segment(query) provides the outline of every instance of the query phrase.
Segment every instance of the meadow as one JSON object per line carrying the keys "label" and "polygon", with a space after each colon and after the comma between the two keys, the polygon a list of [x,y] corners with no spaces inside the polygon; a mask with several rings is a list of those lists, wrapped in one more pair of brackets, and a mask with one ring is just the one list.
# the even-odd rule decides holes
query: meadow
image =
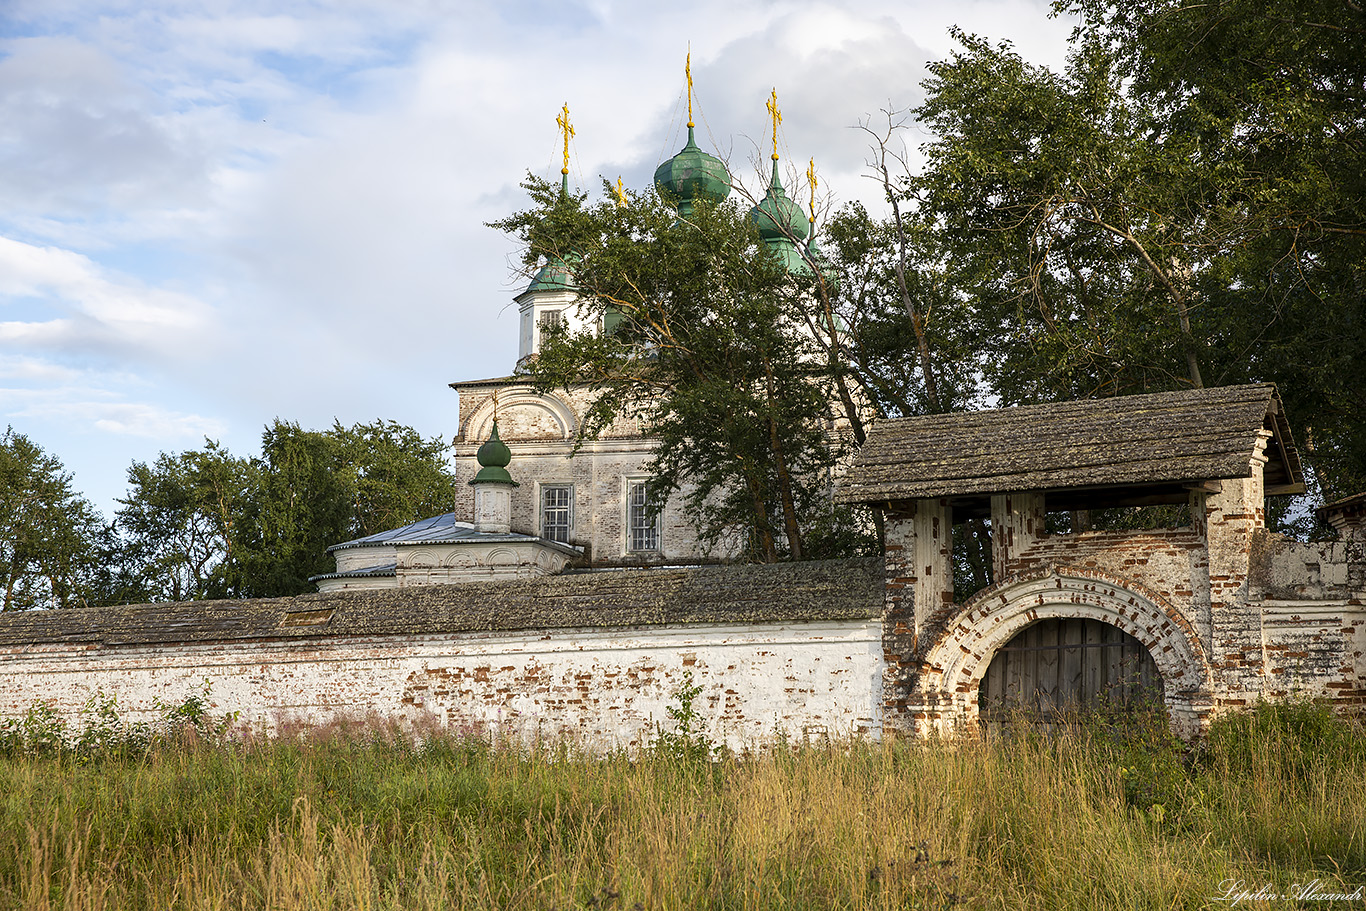
{"label": "meadow", "polygon": [[195,697],[154,725],[125,725],[112,701],[92,701],[86,726],[71,732],[41,707],[0,727],[0,909],[584,909],[1201,908],[1213,906],[1266,907],[1361,907],[1366,874],[1366,729],[1310,702],[1265,706],[1220,720],[1203,743],[1190,748],[1168,735],[1161,716],[1097,717],[1049,737],[1025,733],[983,741],[780,743],[763,755],[721,756],[684,721],[641,755],[591,756],[564,744],[519,745],[439,731],[417,739],[375,722],[254,737],[208,718]]}

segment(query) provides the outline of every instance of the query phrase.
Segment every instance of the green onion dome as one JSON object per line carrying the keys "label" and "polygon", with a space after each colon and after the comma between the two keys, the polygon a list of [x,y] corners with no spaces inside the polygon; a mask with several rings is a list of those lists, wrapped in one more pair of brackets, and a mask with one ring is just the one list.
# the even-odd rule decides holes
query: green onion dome
{"label": "green onion dome", "polygon": [[679,217],[686,217],[692,214],[694,201],[703,197],[719,203],[729,195],[731,188],[730,176],[724,164],[717,158],[701,150],[695,141],[693,124],[689,124],[687,144],[680,152],[659,166],[654,175],[654,182],[666,200],[676,204]]}
{"label": "green onion dome", "polygon": [[574,290],[568,266],[563,258],[557,255],[553,255],[548,258],[547,263],[539,269],[526,290],[530,292]]}
{"label": "green onion dome", "polygon": [[812,236],[806,243],[807,256],[816,266],[817,270],[827,283],[837,285],[837,274],[833,265]]}
{"label": "green onion dome", "polygon": [[775,155],[770,186],[763,200],[750,211],[750,219],[757,227],[761,238],[772,245],[776,241],[794,242],[806,238],[809,232],[808,221],[801,207],[787,196],[779,178],[778,160]]}
{"label": "green onion dome", "polygon": [[499,439],[496,420],[493,425],[490,437],[477,451],[476,458],[480,469],[470,484],[487,483],[517,484],[506,469],[511,460],[511,453],[509,447]]}

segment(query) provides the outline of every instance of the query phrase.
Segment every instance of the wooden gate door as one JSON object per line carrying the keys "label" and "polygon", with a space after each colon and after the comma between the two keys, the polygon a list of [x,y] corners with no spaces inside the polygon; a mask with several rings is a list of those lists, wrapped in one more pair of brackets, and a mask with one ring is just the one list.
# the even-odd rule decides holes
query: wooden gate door
{"label": "wooden gate door", "polygon": [[1042,620],[1021,631],[995,654],[979,689],[979,714],[988,729],[1020,716],[1042,723],[1056,722],[1073,712],[1101,707],[1150,707],[1162,703],[1163,685],[1155,663],[1144,645],[1132,636],[1111,625],[1096,620],[1075,618]]}

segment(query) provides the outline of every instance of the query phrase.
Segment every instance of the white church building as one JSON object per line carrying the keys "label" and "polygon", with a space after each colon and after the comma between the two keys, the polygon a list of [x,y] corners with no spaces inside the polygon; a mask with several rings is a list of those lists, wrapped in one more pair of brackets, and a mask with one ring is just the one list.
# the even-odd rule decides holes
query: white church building
{"label": "white church building", "polygon": [[[570,331],[611,331],[579,305],[570,269],[558,258],[544,264],[517,298],[519,342],[517,363],[508,375],[450,383],[459,395],[459,425],[454,444],[458,472],[480,466],[477,478],[462,486],[450,513],[329,548],[337,563],[337,571],[315,578],[320,591],[397,587],[558,573],[568,566],[597,568],[725,562],[731,553],[706,547],[682,509],[682,495],[655,505],[648,488],[654,444],[630,415],[622,415],[596,439],[577,439],[591,396],[587,389],[537,392],[521,368],[540,351],[543,331],[560,326]],[[654,183],[686,218],[699,198],[720,202],[732,191],[732,178],[723,162],[697,146],[691,121],[685,147],[655,170]],[[811,228],[801,206],[788,197],[780,180],[775,142],[773,169],[767,192],[750,214],[769,250],[791,269],[806,268],[798,243],[806,240],[810,256],[821,256],[808,239]],[[511,455],[497,468],[506,477],[486,483],[491,440]],[[568,121],[561,191],[568,193]],[[489,503],[505,513],[488,514]]]}

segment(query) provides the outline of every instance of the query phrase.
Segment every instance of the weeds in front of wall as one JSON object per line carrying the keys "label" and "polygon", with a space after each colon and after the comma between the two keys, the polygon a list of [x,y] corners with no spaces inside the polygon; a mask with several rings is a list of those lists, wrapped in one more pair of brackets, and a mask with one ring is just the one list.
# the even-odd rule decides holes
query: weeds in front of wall
{"label": "weeds in front of wall", "polygon": [[952,743],[842,741],[787,745],[768,754],[718,757],[689,708],[700,695],[687,680],[676,694],[668,735],[639,756],[589,756],[568,747],[516,745],[466,733],[431,731],[418,740],[386,725],[336,727],[312,736],[250,739],[153,736],[135,751],[117,747],[124,732],[112,700],[93,704],[86,751],[53,745],[51,715],[38,711],[12,725],[30,738],[0,756],[0,909],[255,908],[762,909],[773,908],[1195,908],[1209,906],[1222,880],[1360,886],[1366,861],[1366,733],[1312,704],[1266,707],[1220,720],[1194,751],[1168,737],[1163,726],[1093,721],[1051,734]]}
{"label": "weeds in front of wall", "polygon": [[697,764],[724,757],[726,751],[724,746],[715,744],[702,728],[704,723],[701,715],[695,704],[702,691],[702,687],[695,683],[691,671],[684,671],[679,687],[673,693],[675,702],[665,708],[672,725],[667,727],[658,723],[649,752],[657,759],[686,764]]}
{"label": "weeds in front of wall", "polygon": [[236,712],[216,717],[210,711],[210,684],[207,680],[178,703],[167,703],[158,698],[152,704],[158,718],[151,722],[131,722],[120,717],[116,697],[98,690],[85,703],[74,726],[50,704],[36,702],[22,717],[0,720],[0,756],[73,757],[83,762],[144,754],[156,744],[192,737],[200,741],[221,742],[237,718]]}

